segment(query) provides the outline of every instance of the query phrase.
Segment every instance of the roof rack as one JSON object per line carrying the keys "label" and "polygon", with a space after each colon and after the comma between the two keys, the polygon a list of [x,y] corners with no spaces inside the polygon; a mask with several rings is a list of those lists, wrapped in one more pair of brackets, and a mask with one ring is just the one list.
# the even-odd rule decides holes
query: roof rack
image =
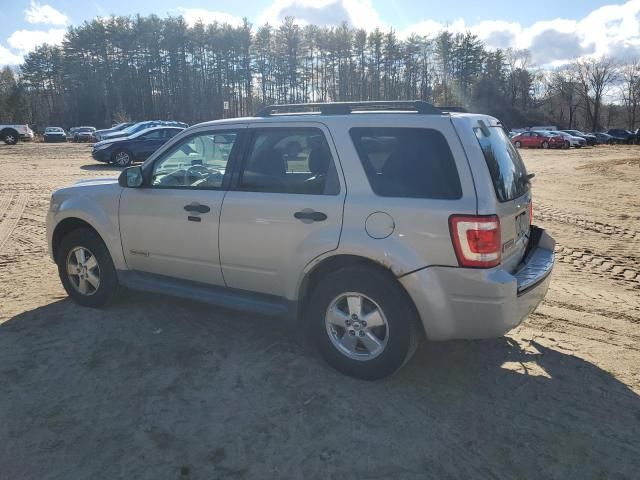
{"label": "roof rack", "polygon": [[467,109],[463,107],[457,106],[438,106],[438,108],[444,112],[459,113],[469,113]]}
{"label": "roof rack", "polygon": [[349,114],[355,111],[383,111],[387,110],[402,111],[414,111],[421,114],[433,114],[435,115],[444,113],[442,110],[425,101],[362,101],[359,102],[308,103],[275,105],[268,106],[257,112],[256,116],[265,117],[276,114],[290,114],[310,112],[319,112],[324,115],[338,115]]}

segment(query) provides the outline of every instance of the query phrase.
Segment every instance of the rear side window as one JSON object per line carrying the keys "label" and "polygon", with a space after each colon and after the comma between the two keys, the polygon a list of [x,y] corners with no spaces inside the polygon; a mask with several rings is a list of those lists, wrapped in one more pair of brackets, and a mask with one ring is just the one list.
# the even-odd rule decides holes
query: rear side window
{"label": "rear side window", "polygon": [[386,197],[403,197],[452,200],[461,198],[462,192],[459,176],[452,153],[444,136],[436,130],[423,128],[402,128],[387,127],[383,128],[351,128],[350,134],[370,183],[375,194]]}
{"label": "rear side window", "polygon": [[529,188],[529,183],[525,166],[519,154],[501,127],[487,127],[488,137],[479,127],[474,130],[483,152],[492,180],[497,197],[500,202],[505,202],[513,200],[525,194]]}

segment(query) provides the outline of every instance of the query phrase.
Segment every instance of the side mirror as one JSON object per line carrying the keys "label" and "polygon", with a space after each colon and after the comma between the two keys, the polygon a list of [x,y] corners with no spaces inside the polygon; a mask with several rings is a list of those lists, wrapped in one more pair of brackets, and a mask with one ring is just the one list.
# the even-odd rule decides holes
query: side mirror
{"label": "side mirror", "polygon": [[118,182],[121,187],[128,188],[137,188],[141,187],[143,183],[143,179],[142,168],[139,166],[132,166],[124,169],[121,173],[118,179]]}

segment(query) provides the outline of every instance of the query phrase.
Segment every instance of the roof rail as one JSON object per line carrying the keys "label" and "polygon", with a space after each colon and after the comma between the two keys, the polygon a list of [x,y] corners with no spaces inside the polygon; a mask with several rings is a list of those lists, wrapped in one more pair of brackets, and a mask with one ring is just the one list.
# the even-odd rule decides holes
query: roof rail
{"label": "roof rail", "polygon": [[459,106],[438,106],[439,109],[445,112],[460,113],[469,113],[467,109],[463,107]]}
{"label": "roof rail", "polygon": [[336,115],[349,114],[355,111],[387,111],[389,110],[414,111],[421,114],[440,114],[444,113],[442,110],[425,101],[363,101],[359,102],[342,102],[320,103],[307,103],[275,105],[268,106],[257,112],[256,116],[263,117],[267,117],[274,114],[291,114],[309,112],[319,112],[325,115]]}

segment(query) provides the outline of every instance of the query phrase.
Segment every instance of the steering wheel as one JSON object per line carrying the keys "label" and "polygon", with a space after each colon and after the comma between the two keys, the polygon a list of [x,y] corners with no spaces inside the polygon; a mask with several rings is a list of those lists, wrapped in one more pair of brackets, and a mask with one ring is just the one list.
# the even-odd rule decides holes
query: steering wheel
{"label": "steering wheel", "polygon": [[188,168],[186,172],[187,176],[195,176],[204,177],[208,176],[211,172],[208,168],[202,165],[193,165]]}

